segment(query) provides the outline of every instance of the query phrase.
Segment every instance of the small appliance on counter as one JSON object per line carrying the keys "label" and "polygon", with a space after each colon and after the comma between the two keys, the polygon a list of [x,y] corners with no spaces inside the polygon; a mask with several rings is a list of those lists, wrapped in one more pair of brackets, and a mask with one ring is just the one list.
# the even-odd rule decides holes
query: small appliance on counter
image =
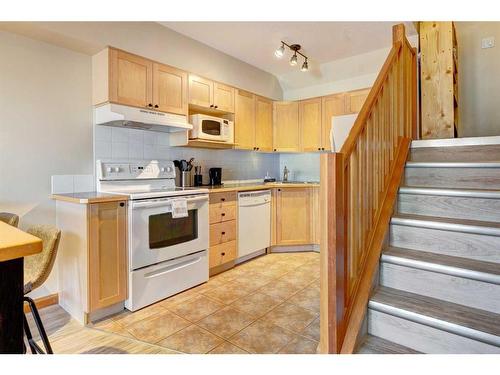
{"label": "small appliance on counter", "polygon": [[222,168],[210,168],[209,171],[209,180],[210,180],[209,184],[212,186],[222,185]]}

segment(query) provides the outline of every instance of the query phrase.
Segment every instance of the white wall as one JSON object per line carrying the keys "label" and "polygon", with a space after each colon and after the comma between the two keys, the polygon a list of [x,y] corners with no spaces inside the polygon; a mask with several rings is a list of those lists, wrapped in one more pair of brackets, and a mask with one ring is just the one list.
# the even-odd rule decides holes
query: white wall
{"label": "white wall", "polygon": [[[90,108],[91,104],[91,60],[89,56],[6,32],[0,32],[0,211],[13,212],[21,216],[20,225],[24,228],[34,223],[55,224],[55,204],[50,199],[50,176],[57,174],[85,174],[92,173],[92,120]],[[56,269],[46,284],[38,291],[37,295],[47,295],[57,290]]]}
{"label": "white wall", "polygon": [[[456,25],[458,48],[459,53],[458,60],[459,73],[458,77],[459,97],[459,135],[463,137],[500,135],[500,112],[498,108],[499,101],[498,94],[500,87],[500,22],[458,22]],[[496,43],[495,48],[481,49],[481,39],[490,36],[495,37]]]}
{"label": "white wall", "polygon": [[271,74],[165,27],[155,22],[25,22],[23,23],[0,23],[0,28],[11,30],[28,36],[71,48],[90,54],[94,54],[109,45],[179,68],[274,99],[282,99],[282,89],[276,77]]}

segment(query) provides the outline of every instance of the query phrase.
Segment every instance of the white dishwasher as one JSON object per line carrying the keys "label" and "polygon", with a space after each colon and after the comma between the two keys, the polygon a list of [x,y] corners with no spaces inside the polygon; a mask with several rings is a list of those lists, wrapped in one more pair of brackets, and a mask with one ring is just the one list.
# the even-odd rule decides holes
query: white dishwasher
{"label": "white dishwasher", "polygon": [[250,255],[260,251],[270,246],[271,242],[271,190],[258,190],[260,191],[240,192],[238,195],[238,260],[245,260],[251,257]]}

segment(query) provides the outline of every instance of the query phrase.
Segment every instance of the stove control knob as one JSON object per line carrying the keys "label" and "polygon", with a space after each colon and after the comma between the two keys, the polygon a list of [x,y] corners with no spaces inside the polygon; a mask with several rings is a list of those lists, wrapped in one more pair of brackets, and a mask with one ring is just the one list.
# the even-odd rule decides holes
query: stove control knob
{"label": "stove control knob", "polygon": [[173,171],[172,166],[171,168],[170,166],[166,168],[167,172],[170,173]]}
{"label": "stove control knob", "polygon": [[106,172],[110,173],[114,170],[110,167],[107,167],[106,170]]}
{"label": "stove control knob", "polygon": [[166,172],[166,168],[165,167],[161,167],[160,170],[160,172]]}
{"label": "stove control knob", "polygon": [[120,171],[120,167],[114,167],[114,169],[113,169],[115,173],[121,172]]}

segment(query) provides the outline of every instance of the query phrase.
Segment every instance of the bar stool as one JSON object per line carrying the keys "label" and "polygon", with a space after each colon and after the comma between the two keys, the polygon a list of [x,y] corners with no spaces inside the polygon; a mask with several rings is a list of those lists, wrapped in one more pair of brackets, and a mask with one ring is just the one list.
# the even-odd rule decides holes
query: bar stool
{"label": "bar stool", "polygon": [[12,226],[17,227],[19,222],[19,216],[15,214],[6,212],[0,212],[0,221],[2,221]]}
{"label": "bar stool", "polygon": [[53,226],[45,225],[36,225],[29,228],[27,232],[41,239],[43,243],[43,249],[41,253],[34,255],[25,258],[24,269],[24,301],[28,303],[45,349],[45,351],[36,343],[32,336],[26,316],[24,316],[24,329],[32,354],[53,354],[53,352],[37,308],[34,301],[26,295],[40,286],[46,281],[52,269],[55,260],[60,239],[61,231]]}

